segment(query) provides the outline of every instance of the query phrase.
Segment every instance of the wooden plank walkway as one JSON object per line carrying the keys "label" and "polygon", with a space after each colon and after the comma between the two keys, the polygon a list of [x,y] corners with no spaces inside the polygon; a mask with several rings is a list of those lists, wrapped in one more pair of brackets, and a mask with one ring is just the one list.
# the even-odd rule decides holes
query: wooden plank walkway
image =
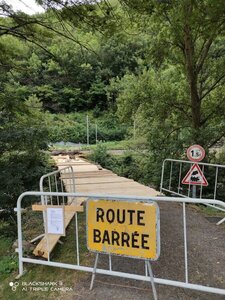
{"label": "wooden plank walkway", "polygon": [[[53,158],[60,169],[69,164],[72,166],[75,176],[76,192],[91,193],[98,194],[96,193],[109,194],[114,194],[140,196],[156,196],[160,193],[154,189],[138,183],[133,180],[122,177],[115,174],[111,171],[100,167],[85,160],[80,158],[75,159],[71,159],[67,156],[58,156]],[[65,182],[67,191],[71,191],[70,184],[69,184]],[[69,175],[68,174],[64,174],[65,178]]]}
{"label": "wooden plank walkway", "polygon": [[[134,180],[119,176],[109,170],[102,168],[98,165],[96,165],[85,160],[80,158],[70,159],[69,156],[58,156],[53,156],[54,161],[60,170],[66,166],[72,166],[75,178],[75,188],[76,192],[81,193],[103,194],[120,195],[143,196],[156,196],[160,193],[152,188],[151,188],[136,182]],[[61,236],[59,235],[53,235],[49,234],[48,236],[44,236],[37,246],[33,252],[37,256],[41,256],[47,259],[48,257],[48,248],[50,253],[52,252],[55,246],[59,240]],[[72,178],[73,174],[71,173],[63,173],[61,176],[66,192],[73,192],[73,187],[70,179]],[[65,216],[66,220],[65,225],[66,229],[75,214],[74,212],[65,211]],[[79,205],[86,199],[82,198],[77,200]]]}

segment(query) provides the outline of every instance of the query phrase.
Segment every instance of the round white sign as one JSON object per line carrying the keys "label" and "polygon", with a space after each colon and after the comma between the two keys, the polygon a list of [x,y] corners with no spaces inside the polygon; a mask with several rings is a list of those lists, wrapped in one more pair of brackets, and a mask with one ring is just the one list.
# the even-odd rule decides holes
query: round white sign
{"label": "round white sign", "polygon": [[188,159],[195,162],[199,162],[203,160],[205,156],[205,150],[199,145],[194,145],[190,146],[187,150],[187,155]]}

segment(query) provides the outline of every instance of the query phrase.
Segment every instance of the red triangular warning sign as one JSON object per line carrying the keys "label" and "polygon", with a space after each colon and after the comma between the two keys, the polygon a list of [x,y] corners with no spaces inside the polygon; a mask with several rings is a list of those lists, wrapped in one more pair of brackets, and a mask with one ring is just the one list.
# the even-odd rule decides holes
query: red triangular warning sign
{"label": "red triangular warning sign", "polygon": [[182,184],[184,184],[208,186],[208,182],[207,181],[198,164],[194,164],[188,172],[182,181]]}

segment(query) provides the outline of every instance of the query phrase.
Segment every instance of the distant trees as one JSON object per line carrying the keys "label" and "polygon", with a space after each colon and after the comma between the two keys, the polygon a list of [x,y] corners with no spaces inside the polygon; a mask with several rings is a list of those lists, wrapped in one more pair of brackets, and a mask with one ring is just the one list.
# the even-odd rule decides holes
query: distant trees
{"label": "distant trees", "polygon": [[[17,79],[27,90],[29,95],[35,94],[43,104],[43,107],[51,112],[69,112],[93,109],[104,111],[113,106],[115,98],[108,98],[108,89],[111,78],[120,78],[128,72],[136,73],[139,67],[139,60],[145,56],[146,48],[148,42],[143,35],[130,36],[122,31],[118,32],[113,30],[111,23],[104,27],[102,24],[107,20],[99,5],[93,5],[81,4],[64,8],[60,11],[56,10],[52,0],[51,7],[45,14],[30,16],[20,13],[15,13],[5,4],[1,4],[0,8],[8,18],[0,18],[0,36],[6,45],[9,39],[24,51],[19,59],[21,66],[19,73],[12,65],[7,67],[16,74]],[[3,54],[2,65],[7,64]],[[2,51],[5,46],[1,43]]]}

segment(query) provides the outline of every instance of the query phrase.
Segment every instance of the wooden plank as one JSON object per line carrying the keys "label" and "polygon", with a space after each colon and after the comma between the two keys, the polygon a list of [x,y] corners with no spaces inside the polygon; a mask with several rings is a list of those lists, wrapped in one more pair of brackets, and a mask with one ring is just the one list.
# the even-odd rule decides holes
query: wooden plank
{"label": "wooden plank", "polygon": [[82,185],[87,184],[85,185],[94,184],[106,184],[111,183],[115,184],[119,183],[119,184],[123,182],[129,182],[134,181],[123,177],[115,176],[107,176],[105,177],[101,177],[95,178],[97,177],[87,178],[77,178],[76,181],[76,185]]}
{"label": "wooden plank", "polygon": [[[72,205],[68,205],[64,206],[65,212],[69,211],[72,212],[83,212],[84,210],[83,206],[74,205],[70,204]],[[57,205],[45,205],[36,204],[32,205],[32,210],[35,211],[44,211],[49,207],[53,207],[57,208]]]}
{"label": "wooden plank", "polygon": [[[49,253],[51,253],[61,236],[60,235],[50,234],[46,234],[38,244],[34,250],[33,253],[35,256],[41,256],[47,259],[48,259],[48,250],[49,248]],[[66,213],[65,211],[65,227],[66,229],[75,214],[75,212],[71,212],[67,211]],[[48,244],[48,248],[47,246]]]}
{"label": "wooden plank", "polygon": [[[75,181],[77,177],[78,178],[85,178],[96,177],[101,176],[99,177],[105,176],[103,177],[108,176],[117,177],[119,176],[115,174],[110,171],[102,171],[86,172],[78,172],[74,171],[75,177]],[[65,174],[61,174],[60,178],[65,179],[71,179],[73,178],[73,174],[69,173],[63,173]]]}

